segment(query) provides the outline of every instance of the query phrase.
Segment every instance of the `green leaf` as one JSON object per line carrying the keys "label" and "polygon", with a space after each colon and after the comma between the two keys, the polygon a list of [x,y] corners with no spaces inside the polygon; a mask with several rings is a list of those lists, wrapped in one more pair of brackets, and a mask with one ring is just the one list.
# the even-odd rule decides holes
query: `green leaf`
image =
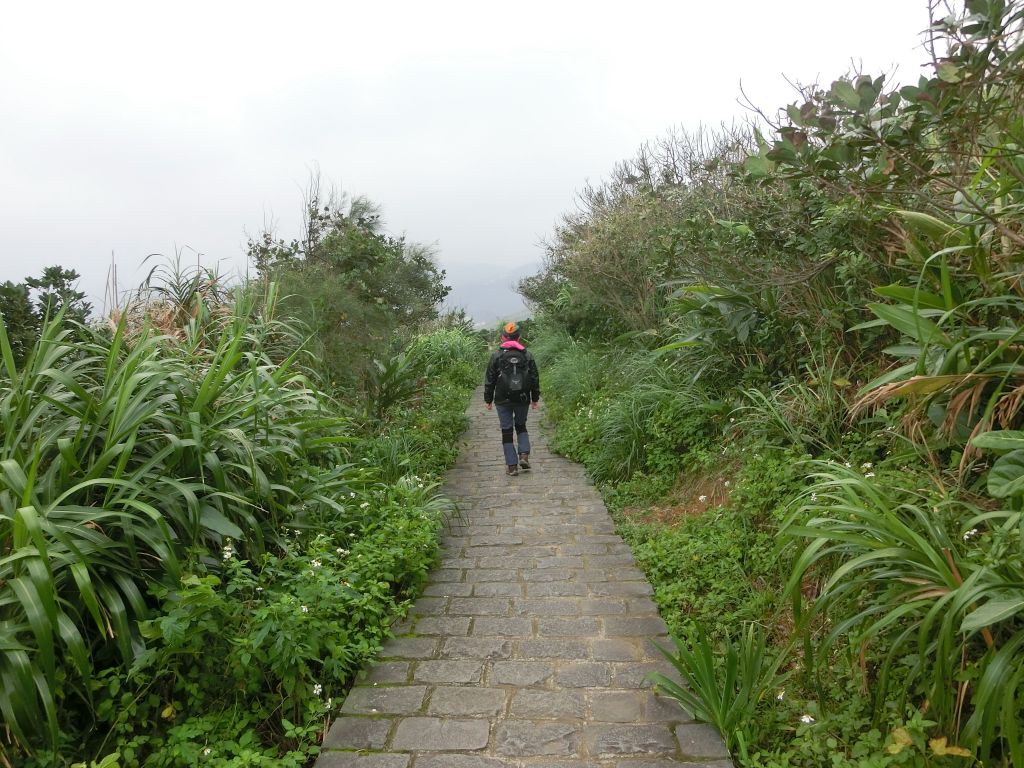
{"label": "green leaf", "polygon": [[922,348],[920,344],[894,344],[883,349],[884,354],[899,358],[911,358],[916,359],[920,357]]}
{"label": "green leaf", "polygon": [[752,229],[746,224],[742,222],[731,221],[717,218],[716,223],[730,230],[736,234],[747,237],[751,236],[754,234]]}
{"label": "green leaf", "polygon": [[982,433],[973,439],[972,443],[975,447],[1003,453],[1015,450],[1024,449],[1024,431],[1016,430],[1000,430]]}
{"label": "green leaf", "polygon": [[871,391],[878,388],[906,378],[912,376],[916,366],[916,361],[902,365],[897,368],[884,373],[872,380],[859,390],[858,396],[862,396]]}
{"label": "green leaf", "polygon": [[875,293],[882,297],[892,299],[911,306],[942,310],[952,309],[946,303],[943,297],[937,294],[919,290],[911,287],[894,284],[886,286],[880,286],[873,289]]}
{"label": "green leaf", "polygon": [[765,157],[758,155],[750,155],[744,161],[744,169],[749,175],[760,178],[769,176],[774,169],[774,163]]}
{"label": "green leaf", "polygon": [[872,303],[867,306],[875,315],[906,335],[911,337],[924,344],[937,342],[945,346],[950,346],[950,340],[935,323],[926,317],[922,313],[904,305],[889,305]]}
{"label": "green leaf", "polygon": [[837,80],[832,83],[830,93],[832,98],[852,110],[856,110],[860,108],[861,99],[859,94],[852,84],[844,80]]}
{"label": "green leaf", "polygon": [[894,212],[916,233],[941,241],[953,234],[957,231],[955,227],[931,215],[916,211],[898,210]]}
{"label": "green leaf", "polygon": [[234,538],[242,538],[242,532],[240,528],[232,522],[219,510],[213,507],[207,506],[203,508],[201,515],[201,524],[206,528],[222,535]]}
{"label": "green leaf", "polygon": [[998,459],[989,472],[987,480],[988,493],[996,498],[1005,498],[1017,495],[1024,492],[1024,450],[1015,450]]}
{"label": "green leaf", "polygon": [[959,83],[963,78],[960,67],[954,63],[949,61],[942,61],[937,68],[937,74],[940,79],[948,83]]}
{"label": "green leaf", "polygon": [[669,343],[657,348],[653,351],[656,353],[661,353],[687,347],[700,345],[700,341],[693,339],[688,339]]}
{"label": "green leaf", "polygon": [[1014,616],[1024,611],[1024,596],[1019,595],[1014,597],[990,600],[983,605],[966,616],[961,624],[961,632],[975,632],[985,627],[989,627]]}
{"label": "green leaf", "polygon": [[899,91],[900,96],[904,99],[910,102],[915,101],[921,89],[915,86],[908,85],[901,88]]}

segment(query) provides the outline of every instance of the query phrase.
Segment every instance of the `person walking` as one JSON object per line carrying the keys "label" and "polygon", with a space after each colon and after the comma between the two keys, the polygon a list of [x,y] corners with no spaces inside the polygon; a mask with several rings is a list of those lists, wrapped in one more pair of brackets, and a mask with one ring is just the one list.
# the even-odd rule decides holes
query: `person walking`
{"label": "person walking", "polygon": [[[492,353],[486,369],[484,385],[484,399],[487,410],[497,407],[507,476],[518,476],[520,468],[524,471],[530,470],[530,444],[526,425],[529,408],[537,409],[540,396],[540,380],[538,368],[532,355],[520,341],[520,329],[515,322],[507,322],[502,329],[500,346]],[[517,443],[513,438],[513,429],[516,433]]]}

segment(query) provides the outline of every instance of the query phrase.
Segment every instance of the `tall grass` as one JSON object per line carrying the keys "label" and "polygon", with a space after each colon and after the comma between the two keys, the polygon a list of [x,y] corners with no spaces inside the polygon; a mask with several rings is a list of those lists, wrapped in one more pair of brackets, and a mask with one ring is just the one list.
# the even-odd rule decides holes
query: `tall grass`
{"label": "tall grass", "polygon": [[799,378],[792,378],[774,386],[749,387],[742,390],[744,403],[735,410],[735,418],[739,428],[772,444],[788,444],[816,455],[829,454],[840,449],[853,429],[850,397],[855,371],[840,368],[843,353],[837,350],[829,361],[823,352],[811,349],[811,359],[806,365],[806,375]]}
{"label": "tall grass", "polygon": [[600,350],[590,344],[572,339],[564,332],[554,329],[539,334],[538,342],[531,347],[540,368],[543,392],[552,394],[544,397],[557,416],[560,410],[572,410],[593,401],[596,393],[608,389],[625,389],[627,384],[621,375],[622,356],[616,353],[616,349]]}
{"label": "tall grass", "polygon": [[809,503],[788,522],[783,534],[807,540],[787,587],[799,617],[805,608],[803,597],[810,581],[816,584],[817,597],[810,606],[812,616],[830,617],[825,633],[817,641],[817,663],[826,665],[844,637],[859,643],[862,656],[872,646],[883,659],[870,683],[882,710],[884,701],[927,703],[928,711],[946,736],[977,752],[985,764],[1003,759],[1016,766],[1023,760],[1020,713],[1024,707],[1024,674],[1019,657],[1024,641],[1020,607],[1024,572],[1020,563],[1022,520],[1020,512],[989,512],[935,492],[912,491],[835,464],[820,463]]}
{"label": "tall grass", "polygon": [[754,740],[757,713],[787,678],[789,673],[782,670],[787,650],[769,650],[763,628],[749,622],[735,640],[730,638],[720,649],[699,624],[694,625],[684,638],[677,640],[675,653],[658,646],[660,650],[675,668],[684,681],[683,686],[661,673],[651,674],[657,692],[676,701],[699,720],[712,724],[722,736],[729,751],[745,761],[749,759],[748,748]]}
{"label": "tall grass", "polygon": [[660,443],[677,443],[680,449],[687,436],[682,433],[683,420],[715,410],[716,402],[700,382],[696,382],[667,365],[665,359],[641,350],[628,356],[622,355],[618,376],[621,382],[630,382],[629,387],[613,395],[611,400],[600,408],[597,415],[600,445],[591,465],[591,473],[599,481],[624,480],[648,468],[651,450]]}
{"label": "tall grass", "polygon": [[0,682],[0,707],[11,739],[22,748],[57,740],[61,713],[74,701],[88,703],[93,673],[113,648],[126,665],[145,647],[136,626],[152,612],[151,585],[175,583],[184,565],[198,558],[215,567],[208,554],[230,537],[244,556],[256,557],[283,529],[333,504],[351,475],[346,464],[347,422],[339,418],[299,364],[303,334],[276,318],[273,288],[264,296],[239,294],[224,312],[197,314],[186,322],[183,340],[159,332],[149,324],[133,325],[125,314],[111,331],[76,326],[73,336],[57,317],[48,323],[23,365],[16,367],[8,337],[0,324],[0,435]]}
{"label": "tall grass", "polygon": [[480,382],[488,351],[487,346],[481,337],[457,328],[440,328],[431,333],[415,336],[409,343],[407,353],[423,376],[429,378],[437,375],[443,371],[449,380],[472,386]]}

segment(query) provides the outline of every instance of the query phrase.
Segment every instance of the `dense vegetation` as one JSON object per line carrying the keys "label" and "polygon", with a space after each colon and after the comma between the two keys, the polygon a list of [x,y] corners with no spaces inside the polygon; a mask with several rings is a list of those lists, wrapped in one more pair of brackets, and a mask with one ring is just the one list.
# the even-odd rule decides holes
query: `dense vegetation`
{"label": "dense vegetation", "polygon": [[[476,384],[486,347],[458,318],[437,318],[437,302],[448,289],[425,251],[381,235],[373,221],[316,202],[304,245],[282,249],[273,263],[257,262],[259,278],[231,287],[207,268],[160,264],[137,294],[102,323],[73,312],[74,293],[57,302],[38,285],[6,286],[0,340],[0,650],[0,765],[55,766],[97,759],[105,766],[308,765],[335,705],[419,588],[436,556],[437,535],[452,505],[437,494],[437,479],[453,458],[470,389]],[[346,301],[341,317],[326,301]],[[51,278],[73,278],[59,268]]]}
{"label": "dense vegetation", "polygon": [[933,66],[917,82],[895,90],[883,78],[857,74],[800,90],[800,100],[752,129],[664,137],[614,169],[608,182],[584,190],[579,211],[567,216],[549,241],[544,270],[520,285],[538,316],[533,338],[560,449],[588,466],[656,589],[656,598],[680,646],[671,651],[691,690],[660,680],[660,687],[719,728],[739,764],[749,766],[1024,765],[1024,295],[1024,6],[1019,2],[970,0],[928,30]]}

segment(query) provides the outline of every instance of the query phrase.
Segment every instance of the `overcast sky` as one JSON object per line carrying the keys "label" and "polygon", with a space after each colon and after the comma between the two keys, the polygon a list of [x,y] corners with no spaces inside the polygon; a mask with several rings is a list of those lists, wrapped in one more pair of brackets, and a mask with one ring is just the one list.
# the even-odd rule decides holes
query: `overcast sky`
{"label": "overcast sky", "polygon": [[729,2],[373,2],[88,2],[6,3],[0,33],[0,278],[18,281],[55,262],[83,273],[82,288],[100,303],[112,252],[124,284],[149,253],[198,252],[229,270],[244,270],[244,241],[271,221],[286,239],[298,234],[302,191],[312,167],[347,192],[367,195],[382,205],[389,230],[438,247],[439,261],[458,278],[540,260],[539,241],[572,206],[576,190],[675,125],[690,128],[744,118],[739,88],[769,112],[794,98],[785,79],[829,82],[856,62],[872,73],[896,68],[899,81],[915,81],[926,58],[919,34],[928,22],[925,0],[733,0]]}

